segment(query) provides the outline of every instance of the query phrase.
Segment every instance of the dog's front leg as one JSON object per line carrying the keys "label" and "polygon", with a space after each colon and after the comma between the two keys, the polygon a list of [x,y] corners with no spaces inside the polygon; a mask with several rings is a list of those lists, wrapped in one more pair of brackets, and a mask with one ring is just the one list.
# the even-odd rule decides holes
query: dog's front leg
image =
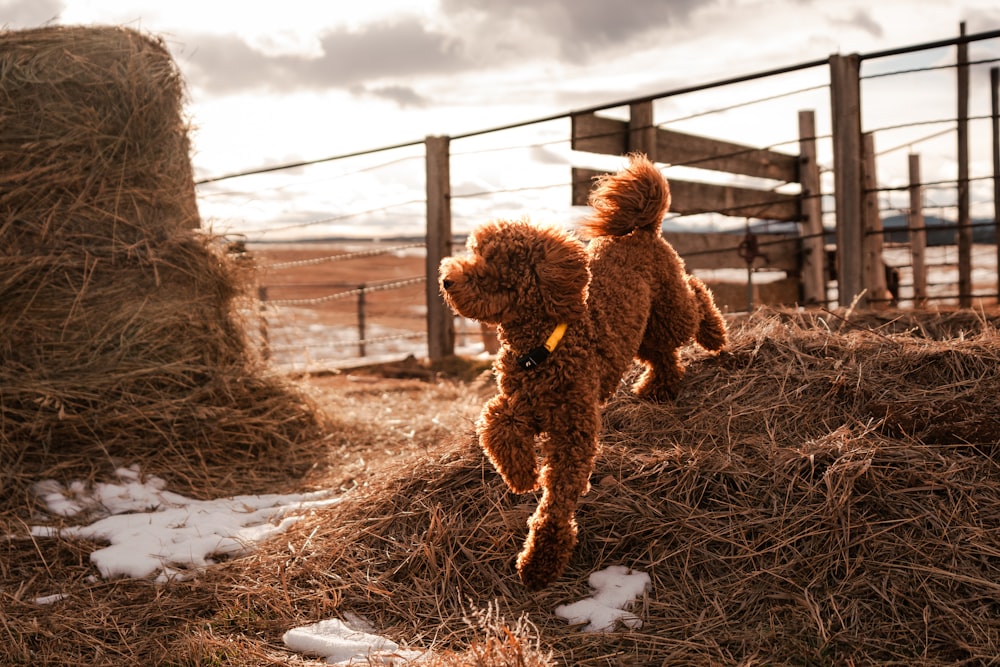
{"label": "dog's front leg", "polygon": [[504,393],[496,396],[485,405],[477,426],[477,433],[481,447],[513,493],[527,493],[538,487],[538,467],[534,443],[535,431],[530,413],[524,405]]}
{"label": "dog's front leg", "polygon": [[595,403],[584,410],[568,412],[565,417],[558,419],[549,433],[550,439],[545,444],[544,451],[546,462],[540,476],[543,494],[535,513],[528,519],[529,533],[517,561],[517,569],[522,582],[531,590],[539,590],[550,584],[562,574],[570,560],[577,541],[577,526],[574,516],[579,496],[586,493],[590,487],[589,480],[597,453],[600,419]]}

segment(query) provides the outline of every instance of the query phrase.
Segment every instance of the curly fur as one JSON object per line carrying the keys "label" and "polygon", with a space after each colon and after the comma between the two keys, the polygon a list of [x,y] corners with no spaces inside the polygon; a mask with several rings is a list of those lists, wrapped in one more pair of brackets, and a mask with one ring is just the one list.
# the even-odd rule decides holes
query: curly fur
{"label": "curly fur", "polygon": [[[598,446],[601,406],[614,393],[624,373],[637,357],[646,368],[633,388],[637,394],[657,401],[676,397],[684,373],[677,349],[693,339],[710,351],[726,346],[726,327],[709,291],[699,279],[687,274],[682,260],[660,234],[660,223],[670,204],[669,183],[645,156],[633,153],[626,168],[599,181],[589,199],[595,213],[581,226],[590,244],[561,229],[533,225],[527,220],[489,222],[476,229],[467,241],[468,256],[446,258],[440,265],[440,288],[445,299],[457,314],[496,326],[502,349],[494,364],[500,392],[485,405],[477,426],[478,439],[488,457],[513,493],[526,493],[541,487],[543,496],[528,522],[529,533],[516,564],[522,583],[534,590],[543,588],[562,575],[575,547],[577,531],[574,515],[579,496],[586,493]],[[523,369],[517,359],[542,344],[560,322],[568,325],[565,334],[547,360],[533,368]],[[544,463],[539,470],[535,444],[540,447]]]}

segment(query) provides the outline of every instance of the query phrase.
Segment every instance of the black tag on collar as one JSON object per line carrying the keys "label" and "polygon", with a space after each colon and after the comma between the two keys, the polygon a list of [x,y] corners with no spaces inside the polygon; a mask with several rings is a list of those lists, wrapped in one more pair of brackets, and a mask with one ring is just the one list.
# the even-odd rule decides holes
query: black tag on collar
{"label": "black tag on collar", "polygon": [[518,365],[524,369],[529,370],[543,363],[550,356],[550,351],[544,347],[537,347],[517,359]]}

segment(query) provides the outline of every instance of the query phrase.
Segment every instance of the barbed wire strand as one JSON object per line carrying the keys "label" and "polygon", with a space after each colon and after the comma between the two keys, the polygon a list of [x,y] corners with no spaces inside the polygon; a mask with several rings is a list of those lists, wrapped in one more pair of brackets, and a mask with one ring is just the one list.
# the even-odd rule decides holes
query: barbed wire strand
{"label": "barbed wire strand", "polygon": [[[916,73],[928,72],[937,70],[954,69],[962,65],[958,63],[954,63],[936,66],[930,66],[900,70],[861,76],[860,79],[864,80]],[[991,58],[972,61],[968,61],[965,65],[972,66],[1000,62],[1000,58]]]}
{"label": "barbed wire strand", "polygon": [[[749,81],[821,67],[829,64],[829,58],[823,58],[768,70],[675,89],[638,97],[601,104],[574,111],[560,113],[451,136],[453,141],[572,117],[577,114],[593,113],[644,102],[743,83]],[[263,167],[196,180],[195,186],[235,178],[287,169],[421,145],[425,143],[424,138],[393,145],[315,159]],[[928,49],[997,38],[1000,34],[1000,29],[959,37],[858,55],[862,61],[920,51]]]}
{"label": "barbed wire strand", "polygon": [[421,242],[373,250],[350,252],[313,258],[268,264],[259,268],[266,270],[274,270],[305,266],[316,265],[329,262],[343,261],[389,254],[410,249],[426,247],[426,243]]}
{"label": "barbed wire strand", "polygon": [[[408,339],[427,338],[427,332],[410,332],[412,333],[395,334],[363,339],[347,340],[333,340],[323,343],[306,344],[296,345],[272,345],[268,347],[271,352],[280,352],[295,351],[305,349],[317,349],[331,347],[356,347],[359,345],[367,345]],[[350,357],[353,358],[364,358],[362,357]]]}
{"label": "barbed wire strand", "polygon": [[[336,179],[349,177],[373,171],[416,159],[424,160],[423,154],[408,156],[353,170],[329,175],[325,177],[312,180],[305,183],[307,185],[325,182]],[[253,195],[261,191],[276,192],[282,191],[303,185],[302,181],[282,185],[270,186],[249,191],[239,190],[209,192],[198,196],[208,198],[222,196]]]}
{"label": "barbed wire strand", "polygon": [[426,275],[382,284],[367,285],[363,288],[358,288],[339,292],[319,297],[299,299],[268,299],[262,302],[265,305],[290,306],[299,305],[313,305],[343,299],[373,292],[395,289],[426,282]]}

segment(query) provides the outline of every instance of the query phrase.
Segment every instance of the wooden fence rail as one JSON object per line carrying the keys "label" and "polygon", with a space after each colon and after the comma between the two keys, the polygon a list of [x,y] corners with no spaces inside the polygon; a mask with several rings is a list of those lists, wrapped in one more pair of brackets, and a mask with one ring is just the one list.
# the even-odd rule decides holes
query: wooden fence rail
{"label": "wooden fence rail", "polygon": [[[757,237],[734,243],[734,235],[665,233],[692,269],[750,267],[745,243],[767,248],[768,266],[784,270],[800,282],[796,304],[827,304],[827,278],[836,279],[838,304],[863,308],[879,307],[889,302],[875,167],[874,135],[861,131],[861,61],[944,45],[958,46],[958,96],[959,214],[958,235],[959,306],[971,305],[971,228],[968,222],[968,70],[968,37],[962,24],[960,39],[873,54],[832,55],[828,58],[833,161],[836,251],[825,253],[820,172],[817,157],[814,111],[799,111],[799,155],[665,129],[655,124],[652,97],[629,102],[629,121],[599,115],[605,107],[570,114],[572,150],[613,156],[641,150],[656,162],[770,180],[775,186],[758,188],[670,178],[675,214],[713,213],[744,218],[798,223],[799,234],[783,238]],[[448,163],[449,137],[427,137],[427,313],[429,355],[433,360],[454,352],[454,322],[437,291],[436,274],[439,261],[451,251],[450,187]],[[918,157],[910,157],[911,203],[909,222],[914,253],[914,302],[926,303],[926,278],[923,254],[924,241]],[[602,172],[572,168],[572,204],[585,205],[593,178]],[[994,132],[994,184],[1000,199],[997,109],[997,73],[992,73]],[[798,195],[774,191],[778,185],[798,184]],[[973,36],[977,39],[997,37],[998,32]]]}
{"label": "wooden fence rail", "polygon": [[[426,334],[430,359],[439,359],[455,352],[455,320],[437,291],[437,272],[440,261],[452,252],[450,149],[452,141],[564,119],[569,121],[571,150],[612,156],[640,150],[660,164],[732,174],[728,185],[670,177],[675,215],[711,213],[749,220],[776,221],[798,225],[798,234],[738,236],[732,234],[664,233],[693,270],[736,268],[752,270],[765,261],[768,268],[785,271],[798,284],[791,299],[786,291],[783,302],[803,305],[831,303],[826,294],[835,283],[838,305],[866,308],[887,304],[887,277],[892,267],[885,268],[875,160],[875,135],[862,129],[861,65],[866,61],[948,47],[956,47],[957,225],[931,226],[931,230],[954,229],[957,248],[958,295],[929,295],[927,269],[928,226],[923,215],[925,187],[943,183],[922,184],[919,154],[909,155],[909,187],[909,201],[906,213],[914,306],[920,307],[937,298],[956,299],[960,307],[975,305],[974,298],[1000,297],[1000,283],[995,294],[975,294],[972,282],[972,229],[989,225],[1000,231],[1000,68],[990,68],[993,208],[992,222],[970,222],[970,182],[969,167],[969,123],[970,67],[991,61],[969,61],[968,48],[972,42],[1000,39],[1000,29],[967,36],[963,23],[959,37],[872,53],[841,55],[648,96],[452,136],[428,136],[424,140],[326,158],[235,173],[202,180],[200,184],[424,144],[426,181],[426,298]],[[830,141],[833,156],[832,191],[822,192],[815,113],[809,109],[798,112],[798,154],[690,134],[656,125],[654,101],[824,66],[829,71]],[[570,193],[572,204],[585,204],[593,177],[602,172],[572,167]],[[822,199],[834,199],[835,230],[828,232],[824,226]],[[628,121],[601,115],[625,107],[630,111]],[[744,185],[749,180],[768,180],[774,185],[758,187]],[[364,313],[358,340],[364,341]],[[996,262],[1000,266],[1000,243],[996,244]]]}

